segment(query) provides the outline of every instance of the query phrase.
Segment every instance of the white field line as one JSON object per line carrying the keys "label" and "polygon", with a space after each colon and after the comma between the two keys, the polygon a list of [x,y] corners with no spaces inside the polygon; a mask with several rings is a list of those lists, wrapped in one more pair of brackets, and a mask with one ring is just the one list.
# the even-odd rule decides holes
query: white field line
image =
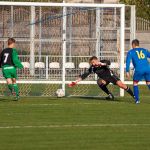
{"label": "white field line", "polygon": [[[75,103],[61,104],[48,104],[44,103],[46,104],[22,104],[24,106],[30,106],[28,107],[33,106],[44,106],[42,107],[46,106],[44,107],[49,106],[57,106],[70,105],[100,105],[103,103]],[[19,107],[20,105],[21,104],[18,105]]]}
{"label": "white field line", "polygon": [[[101,102],[96,102],[98,103],[94,102],[88,102],[90,103],[87,102],[85,103],[67,103],[61,104],[63,103],[55,104],[49,104],[45,103],[41,104],[23,104],[21,105],[28,106],[57,106],[70,105],[100,105],[105,103]],[[114,104],[119,103],[117,104],[122,103],[126,103],[124,102],[110,101],[106,101],[106,102]],[[19,104],[18,106],[20,106]]]}
{"label": "white field line", "polygon": [[85,127],[138,127],[145,126],[150,127],[150,124],[67,124],[65,125],[48,125],[34,126],[35,125],[31,126],[0,126],[0,129],[16,129],[31,128],[67,128],[80,127],[84,128]]}
{"label": "white field line", "polygon": [[90,102],[92,103],[74,103],[62,104],[63,103],[59,104],[45,104],[47,103],[41,104],[24,104],[22,105],[33,106],[53,106],[66,105],[70,104],[71,105],[98,105],[103,103],[94,103]]}
{"label": "white field line", "polygon": [[48,104],[44,103],[46,104],[25,104],[25,105],[38,106],[53,106],[62,105],[60,104]]}

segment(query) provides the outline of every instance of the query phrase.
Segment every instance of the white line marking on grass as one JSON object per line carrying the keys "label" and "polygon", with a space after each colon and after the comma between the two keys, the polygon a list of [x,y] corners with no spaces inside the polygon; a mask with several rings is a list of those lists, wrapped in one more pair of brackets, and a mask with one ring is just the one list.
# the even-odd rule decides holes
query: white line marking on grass
{"label": "white line marking on grass", "polygon": [[[34,106],[52,106],[65,105],[100,105],[105,103],[101,102],[103,103],[99,102],[96,102],[98,103],[94,102],[89,103],[91,102],[87,103],[89,102],[85,103],[67,103],[61,104],[63,103],[57,104],[45,104],[47,103],[43,104],[23,104],[25,105],[29,106],[27,105],[31,106],[29,105]],[[116,103],[115,104],[120,102],[112,102],[113,104]],[[110,101],[109,105],[111,103]]]}
{"label": "white line marking on grass", "polygon": [[55,105],[53,106],[57,105],[55,106],[60,105],[75,105],[73,104],[78,105],[92,105],[103,104],[99,102],[98,103],[94,103],[90,102],[92,103],[67,103],[61,104],[63,103],[59,104],[25,104],[27,105],[40,106],[52,106]]}
{"label": "white line marking on grass", "polygon": [[60,104],[28,104],[26,105],[38,106],[53,106],[62,105]]}
{"label": "white line marking on grass", "polygon": [[150,124],[67,124],[65,125],[50,125],[34,126],[35,125],[31,126],[0,126],[0,129],[15,129],[30,128],[66,128],[81,127],[123,127],[128,126],[128,127],[143,126],[150,126]]}

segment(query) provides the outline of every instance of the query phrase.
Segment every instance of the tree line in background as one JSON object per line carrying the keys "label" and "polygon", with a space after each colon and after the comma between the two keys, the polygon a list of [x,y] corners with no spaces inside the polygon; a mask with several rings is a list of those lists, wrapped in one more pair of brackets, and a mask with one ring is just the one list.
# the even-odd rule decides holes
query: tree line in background
{"label": "tree line in background", "polygon": [[149,20],[150,20],[150,0],[120,0],[120,3],[123,3],[129,5],[136,5],[136,16],[139,17]]}

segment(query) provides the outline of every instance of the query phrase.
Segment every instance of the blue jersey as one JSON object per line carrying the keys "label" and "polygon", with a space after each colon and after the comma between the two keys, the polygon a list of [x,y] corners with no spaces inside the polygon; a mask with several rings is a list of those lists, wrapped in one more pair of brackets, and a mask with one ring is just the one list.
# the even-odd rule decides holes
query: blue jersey
{"label": "blue jersey", "polygon": [[150,64],[148,60],[149,57],[150,59],[150,52],[147,50],[143,48],[136,48],[129,50],[127,54],[126,63],[126,72],[129,72],[130,66],[131,59],[135,70],[136,71],[141,72],[145,70],[149,70],[150,72]]}

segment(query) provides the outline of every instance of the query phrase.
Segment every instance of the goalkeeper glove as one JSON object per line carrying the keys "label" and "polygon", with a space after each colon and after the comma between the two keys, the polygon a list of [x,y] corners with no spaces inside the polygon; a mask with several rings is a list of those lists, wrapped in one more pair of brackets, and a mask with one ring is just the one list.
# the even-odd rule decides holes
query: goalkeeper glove
{"label": "goalkeeper glove", "polygon": [[68,87],[72,87],[76,85],[78,83],[76,82],[70,82],[72,83],[68,84]]}

